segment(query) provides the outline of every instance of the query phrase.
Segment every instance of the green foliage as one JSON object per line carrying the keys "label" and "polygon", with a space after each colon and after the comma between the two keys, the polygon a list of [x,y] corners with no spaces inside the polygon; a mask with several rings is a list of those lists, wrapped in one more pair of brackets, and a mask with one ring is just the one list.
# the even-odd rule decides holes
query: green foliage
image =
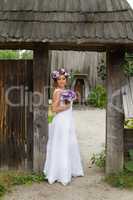
{"label": "green foliage", "polygon": [[99,77],[103,80],[105,80],[107,75],[106,68],[106,66],[103,59],[102,58],[101,62],[97,68],[97,72]]}
{"label": "green foliage", "polygon": [[49,104],[48,109],[48,123],[52,123],[52,121],[54,117],[56,114],[57,113],[53,112],[52,113],[51,104]]}
{"label": "green foliage", "polygon": [[33,59],[33,51],[27,50],[22,53],[21,54],[21,59],[27,59],[25,60],[29,59]]}
{"label": "green foliage", "polygon": [[124,165],[127,170],[133,172],[133,161],[127,161]]}
{"label": "green foliage", "polygon": [[11,191],[12,187],[12,186],[17,185],[28,184],[32,184],[34,182],[39,182],[37,183],[44,181],[45,181],[46,178],[44,174],[42,173],[29,172],[17,171],[1,171],[0,174],[0,196],[4,195],[6,191]]}
{"label": "green foliage", "polygon": [[15,175],[11,177],[12,179],[12,185],[16,185],[29,184],[35,182],[39,182],[44,181],[44,175],[36,174],[31,174],[27,175]]}
{"label": "green foliage", "polygon": [[55,116],[49,115],[48,118],[48,123],[51,123],[54,117]]}
{"label": "green foliage", "polygon": [[0,182],[0,197],[1,197],[5,194],[6,190],[6,189]]}
{"label": "green foliage", "polygon": [[92,105],[99,108],[104,108],[106,106],[107,100],[107,96],[105,88],[101,85],[98,85],[93,89],[92,90],[88,96],[88,98],[87,102]]}
{"label": "green foliage", "polygon": [[106,178],[104,180],[109,184],[114,187],[123,188],[128,188],[133,189],[133,173],[130,173],[125,170],[117,173],[113,173],[104,177]]}
{"label": "green foliage", "polygon": [[126,161],[124,165],[125,169],[130,172],[133,172],[133,149],[129,149],[128,154],[129,152],[129,161]]}
{"label": "green foliage", "polygon": [[13,60],[16,59],[27,59],[25,60],[29,59],[33,59],[33,51],[29,50],[22,51],[16,50],[0,50],[0,57],[1,61],[3,58],[4,60],[13,59]]}
{"label": "green foliage", "polygon": [[19,51],[7,50],[0,50],[0,59],[19,59]]}
{"label": "green foliage", "polygon": [[97,166],[101,168],[105,168],[105,164],[106,158],[105,149],[103,150],[99,153],[93,153],[93,154],[90,160],[91,160],[91,163],[96,165]]}
{"label": "green foliage", "polygon": [[124,122],[124,128],[127,128],[132,129],[133,127],[133,118],[129,118],[131,119],[126,119]]}
{"label": "green foliage", "polygon": [[126,57],[125,59],[121,66],[126,76],[133,76],[133,60],[131,61],[129,61]]}
{"label": "green foliage", "polygon": [[133,149],[130,149],[129,152],[130,160],[124,163],[124,170],[116,173],[113,173],[105,177],[105,181],[111,185],[115,187],[125,188],[129,188],[133,189]]}

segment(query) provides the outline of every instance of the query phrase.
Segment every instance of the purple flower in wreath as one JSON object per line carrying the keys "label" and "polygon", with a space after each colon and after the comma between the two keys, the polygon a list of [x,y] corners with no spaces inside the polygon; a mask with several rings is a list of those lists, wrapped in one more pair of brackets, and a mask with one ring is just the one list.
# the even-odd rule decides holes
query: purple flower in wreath
{"label": "purple flower in wreath", "polygon": [[61,93],[61,100],[66,101],[64,100],[71,101],[72,101],[76,99],[76,94],[73,90],[69,89],[64,91]]}
{"label": "purple flower in wreath", "polygon": [[60,73],[56,70],[54,70],[51,74],[51,75],[53,79],[57,79],[60,75]]}
{"label": "purple flower in wreath", "polygon": [[66,72],[64,68],[60,68],[59,70],[60,74],[65,74],[65,72]]}
{"label": "purple flower in wreath", "polygon": [[51,74],[53,80],[55,80],[61,75],[65,75],[63,76],[68,77],[71,75],[63,68],[61,68],[57,70],[54,70]]}

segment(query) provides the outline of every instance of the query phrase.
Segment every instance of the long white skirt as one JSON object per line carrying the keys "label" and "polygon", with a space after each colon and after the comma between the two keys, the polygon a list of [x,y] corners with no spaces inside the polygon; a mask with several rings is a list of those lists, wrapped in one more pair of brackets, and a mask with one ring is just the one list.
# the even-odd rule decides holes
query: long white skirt
{"label": "long white skirt", "polygon": [[47,146],[46,160],[44,165],[44,169],[43,171],[50,184],[54,183],[56,181],[60,182],[64,185],[66,185],[71,182],[71,180],[72,176],[76,177],[77,176],[84,176],[82,161],[80,155],[80,151],[75,130],[75,126],[73,117],[72,108],[71,106],[71,108],[56,114],[53,119],[52,123],[49,124],[49,132]]}

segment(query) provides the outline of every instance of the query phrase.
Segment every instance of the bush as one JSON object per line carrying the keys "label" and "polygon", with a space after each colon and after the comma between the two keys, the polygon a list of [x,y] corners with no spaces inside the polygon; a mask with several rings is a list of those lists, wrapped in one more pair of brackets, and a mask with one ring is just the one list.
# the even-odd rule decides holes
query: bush
{"label": "bush", "polygon": [[98,75],[101,79],[102,80],[106,80],[107,74],[106,70],[106,66],[104,61],[103,58],[99,64],[99,66],[97,66],[97,71]]}
{"label": "bush", "polygon": [[123,171],[117,172],[118,173],[113,173],[105,177],[105,181],[111,185],[111,186],[123,188],[133,188],[133,149],[130,149],[129,152],[130,160],[125,162],[124,164],[124,168]]}
{"label": "bush", "polygon": [[122,171],[117,173],[113,173],[107,176],[105,176],[105,180],[104,178],[105,182],[106,182],[112,186],[114,187],[123,188],[129,188],[133,189],[133,173],[130,173],[125,170]]}
{"label": "bush", "polygon": [[0,50],[0,59],[19,59],[19,52],[14,50]]}
{"label": "bush", "polygon": [[93,106],[101,108],[105,108],[107,102],[107,98],[106,89],[101,85],[97,85],[90,93],[88,96],[88,100],[87,100],[89,104],[93,105]]}
{"label": "bush", "polygon": [[103,150],[99,153],[93,153],[92,158],[91,156],[91,160],[92,164],[94,164],[99,167],[102,168],[106,169],[105,168],[105,164],[106,158],[105,149]]}
{"label": "bush", "polygon": [[4,195],[6,191],[6,189],[1,183],[0,185],[0,197]]}
{"label": "bush", "polygon": [[121,66],[126,76],[128,76],[132,77],[133,75],[133,61],[129,61],[126,57],[125,59]]}
{"label": "bush", "polygon": [[124,165],[125,169],[129,172],[133,172],[133,149],[129,149],[128,154],[129,152],[129,161],[126,161]]}

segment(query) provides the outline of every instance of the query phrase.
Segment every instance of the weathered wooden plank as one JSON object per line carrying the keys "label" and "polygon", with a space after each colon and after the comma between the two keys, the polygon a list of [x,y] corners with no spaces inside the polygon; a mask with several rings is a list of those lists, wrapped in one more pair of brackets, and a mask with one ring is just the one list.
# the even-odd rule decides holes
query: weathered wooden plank
{"label": "weathered wooden plank", "polygon": [[14,22],[14,26],[16,25],[15,22],[24,22],[28,23],[28,22],[32,23],[33,26],[35,22],[54,22],[61,23],[59,22],[69,23],[67,22],[71,23],[76,22],[76,23],[83,22],[83,23],[88,22],[111,22],[128,22],[133,21],[133,17],[132,19],[133,13],[130,11],[132,10],[128,10],[124,12],[119,11],[117,12],[109,12],[107,15],[107,12],[88,13],[72,12],[49,12],[51,13],[46,12],[42,12],[38,13],[39,12],[29,11],[30,12],[23,11],[22,13],[14,12],[12,13],[8,12],[4,12],[0,11],[0,21],[4,22]]}
{"label": "weathered wooden plank", "polygon": [[[5,0],[7,1],[2,1],[0,5],[0,9],[5,10],[9,10],[13,11],[20,10],[25,10],[44,11],[63,11],[63,10],[67,11],[71,10],[72,11],[80,11],[82,4],[82,8],[84,8],[84,10],[97,11],[104,11],[107,9],[110,10],[128,9],[129,8],[129,4],[124,0],[112,0],[114,1],[106,0],[88,0],[90,1],[82,0],[66,0],[68,1],[62,0],[51,0],[49,4],[49,1],[47,0],[43,0],[45,1],[40,0],[36,1],[37,0],[21,0],[21,4],[20,1],[14,0],[12,2],[9,0]],[[103,4],[107,4],[107,8],[105,9],[105,5]],[[110,3],[108,6],[108,1],[110,1]],[[99,9],[99,4],[101,4],[100,8]],[[113,7],[112,5],[113,3]]]}
{"label": "weathered wooden plank", "polygon": [[[33,170],[36,171],[42,171],[44,166],[44,162],[46,157],[46,146],[48,135],[48,88],[47,90],[48,84],[48,49],[39,47],[34,50],[33,75],[33,90],[34,98],[33,112],[34,112],[33,116],[34,124],[33,122],[34,130],[34,139],[33,148],[34,146],[33,153]],[[39,95],[34,95],[37,94]]]}
{"label": "weathered wooden plank", "polygon": [[28,62],[26,66],[29,66],[27,67],[26,68],[26,76],[25,87],[27,87],[26,91],[28,91],[25,94],[25,105],[26,103],[25,110],[25,117],[26,121],[25,124],[26,130],[27,136],[26,134],[27,140],[27,169],[29,170],[33,170],[33,106],[32,102],[33,86],[33,61],[29,61],[31,62]]}
{"label": "weathered wooden plank", "polygon": [[124,118],[122,101],[121,90],[122,85],[124,84],[125,78],[124,74],[120,66],[124,59],[124,53],[123,51],[118,49],[118,50],[112,52],[108,51],[107,54],[107,94],[108,100],[106,108],[106,174],[109,174],[113,172],[117,172],[123,169],[123,162],[124,158],[123,153],[123,130]]}
{"label": "weathered wooden plank", "polygon": [[[0,68],[1,72],[0,79],[0,110],[1,114],[0,127],[0,168],[7,169],[25,169],[29,168],[27,164],[27,161],[28,157],[31,163],[32,161],[31,156],[30,156],[26,154],[31,154],[27,150],[29,147],[29,143],[28,136],[29,132],[27,133],[27,124],[31,123],[30,126],[34,123],[30,120],[29,120],[28,116],[29,115],[25,116],[25,110],[27,109],[25,106],[25,100],[23,105],[20,101],[24,100],[25,98],[25,89],[21,94],[20,91],[20,86],[24,86],[25,84],[29,85],[29,83],[32,78],[31,73],[27,74],[27,67],[29,71],[33,67],[28,63],[31,61],[24,62],[26,61],[14,61],[12,60],[8,61],[4,60],[6,61],[0,61]],[[6,96],[6,92],[14,86],[19,88],[13,88],[15,89],[11,90],[8,96]],[[33,138],[32,128],[30,131],[30,136],[31,134]],[[15,103],[19,104],[21,105],[15,106],[17,105],[13,105],[10,103],[16,104]],[[8,99],[5,97],[9,97],[9,102]],[[30,148],[31,152],[33,151]]]}
{"label": "weathered wooden plank", "polygon": [[[13,13],[12,15],[8,12],[0,12],[1,21],[3,20],[8,21],[22,21],[29,22],[27,21],[34,22],[32,21],[37,22],[37,21],[44,22],[82,22],[97,22],[101,21],[106,22],[111,21],[109,22],[118,21],[133,21],[132,18],[132,12],[127,10],[128,11],[123,12],[117,11],[119,12],[110,12],[107,14],[106,12],[90,13],[83,13],[78,12],[74,13],[70,12],[66,13],[67,12],[58,12],[60,13],[52,12],[49,13],[45,12],[40,13],[32,12],[23,12],[23,15],[18,16],[16,13]],[[22,16],[25,15],[25,18]],[[10,20],[9,19],[10,17]]]}

